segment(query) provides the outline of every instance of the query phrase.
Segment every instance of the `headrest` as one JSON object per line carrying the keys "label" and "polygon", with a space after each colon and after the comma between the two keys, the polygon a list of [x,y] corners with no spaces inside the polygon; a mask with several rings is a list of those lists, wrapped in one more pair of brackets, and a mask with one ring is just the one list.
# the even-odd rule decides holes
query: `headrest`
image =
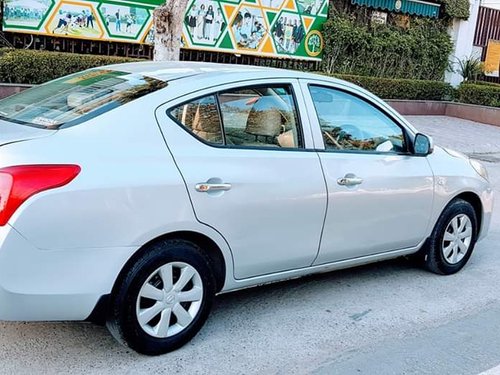
{"label": "headrest", "polygon": [[246,132],[253,135],[272,136],[276,136],[281,133],[283,121],[283,117],[276,104],[276,99],[269,97],[260,97],[251,110],[248,117],[246,127]]}
{"label": "headrest", "polygon": [[195,114],[193,119],[192,128],[195,133],[201,132],[212,133],[220,134],[221,128],[217,108],[212,104],[203,104],[201,103],[197,106]]}

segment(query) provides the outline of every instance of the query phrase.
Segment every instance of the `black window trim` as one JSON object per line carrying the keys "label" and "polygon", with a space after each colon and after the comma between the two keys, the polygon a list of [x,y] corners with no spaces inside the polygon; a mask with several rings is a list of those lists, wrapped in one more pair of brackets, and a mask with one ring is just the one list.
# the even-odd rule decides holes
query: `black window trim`
{"label": "black window trim", "polygon": [[307,82],[308,94],[310,97],[314,107],[314,113],[318,121],[318,125],[321,132],[321,127],[319,123],[319,118],[310,89],[313,86],[325,88],[342,92],[358,98],[383,114],[397,126],[402,130],[405,144],[405,151],[401,152],[388,152],[376,151],[354,150],[341,150],[327,149],[323,139],[324,149],[317,149],[316,152],[326,152],[331,153],[352,154],[375,155],[388,155],[411,156],[421,156],[414,154],[411,140],[408,134],[408,130],[397,121],[394,116],[387,112],[385,109],[370,101],[366,98],[352,90],[347,89],[334,86],[330,86],[326,83],[319,83]]}
{"label": "black window trim", "polygon": [[[217,148],[247,150],[274,151],[316,152],[318,150],[305,148],[304,128],[303,130],[301,115],[294,87],[292,82],[286,82],[280,83],[278,82],[269,84],[259,83],[231,88],[217,90],[213,92],[197,96],[169,107],[166,110],[167,117],[171,119],[175,124],[179,126],[191,136],[202,143],[210,147]],[[229,145],[226,144],[226,138],[219,98],[219,94],[233,90],[250,89],[264,87],[270,88],[275,87],[289,87],[291,92],[294,106],[294,110],[297,124],[297,130],[300,146],[295,148],[286,147],[265,147],[251,146]],[[172,116],[172,111],[179,107],[209,96],[215,96],[218,114],[220,120],[221,132],[223,139],[223,144],[212,143],[200,137]]]}

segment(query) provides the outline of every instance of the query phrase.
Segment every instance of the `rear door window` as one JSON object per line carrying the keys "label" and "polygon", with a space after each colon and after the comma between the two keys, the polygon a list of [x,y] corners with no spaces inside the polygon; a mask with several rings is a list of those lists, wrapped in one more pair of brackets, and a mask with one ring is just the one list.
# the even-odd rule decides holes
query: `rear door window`
{"label": "rear door window", "polygon": [[291,85],[263,85],[227,90],[190,101],[182,104],[170,110],[168,115],[190,132],[210,144],[234,147],[276,149],[294,149],[303,148],[303,145],[297,110],[292,90]]}
{"label": "rear door window", "polygon": [[226,91],[219,94],[219,99],[224,130],[227,144],[233,146],[255,147],[262,148],[298,148],[302,147],[299,129],[297,112],[291,87],[287,85],[280,86],[260,86],[249,88]]}

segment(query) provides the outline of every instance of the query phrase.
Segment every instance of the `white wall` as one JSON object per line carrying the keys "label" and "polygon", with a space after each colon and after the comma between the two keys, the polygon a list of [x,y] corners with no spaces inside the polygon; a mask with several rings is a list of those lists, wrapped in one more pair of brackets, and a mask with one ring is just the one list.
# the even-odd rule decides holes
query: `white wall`
{"label": "white wall", "polygon": [[482,2],[482,4],[483,6],[496,9],[500,9],[500,0],[486,0]]}
{"label": "white wall", "polygon": [[[470,0],[470,16],[468,20],[461,20],[455,19],[452,26],[449,31],[454,44],[454,49],[450,57],[450,63],[456,70],[457,66],[457,59],[463,59],[472,56],[479,57],[476,50],[473,47],[473,40],[478,16],[479,8],[481,4],[481,0]],[[445,80],[455,86],[459,85],[463,79],[458,73],[452,72],[448,72],[446,75]],[[500,0],[488,0],[492,2],[499,2]]]}

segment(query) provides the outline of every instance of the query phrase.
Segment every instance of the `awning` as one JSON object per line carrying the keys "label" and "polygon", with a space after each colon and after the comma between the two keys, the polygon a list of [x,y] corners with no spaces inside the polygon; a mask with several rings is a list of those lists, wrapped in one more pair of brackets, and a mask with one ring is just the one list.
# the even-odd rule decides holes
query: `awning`
{"label": "awning", "polygon": [[358,5],[371,7],[385,10],[404,13],[421,16],[437,18],[439,14],[440,5],[438,4],[417,0],[352,0],[352,3]]}

